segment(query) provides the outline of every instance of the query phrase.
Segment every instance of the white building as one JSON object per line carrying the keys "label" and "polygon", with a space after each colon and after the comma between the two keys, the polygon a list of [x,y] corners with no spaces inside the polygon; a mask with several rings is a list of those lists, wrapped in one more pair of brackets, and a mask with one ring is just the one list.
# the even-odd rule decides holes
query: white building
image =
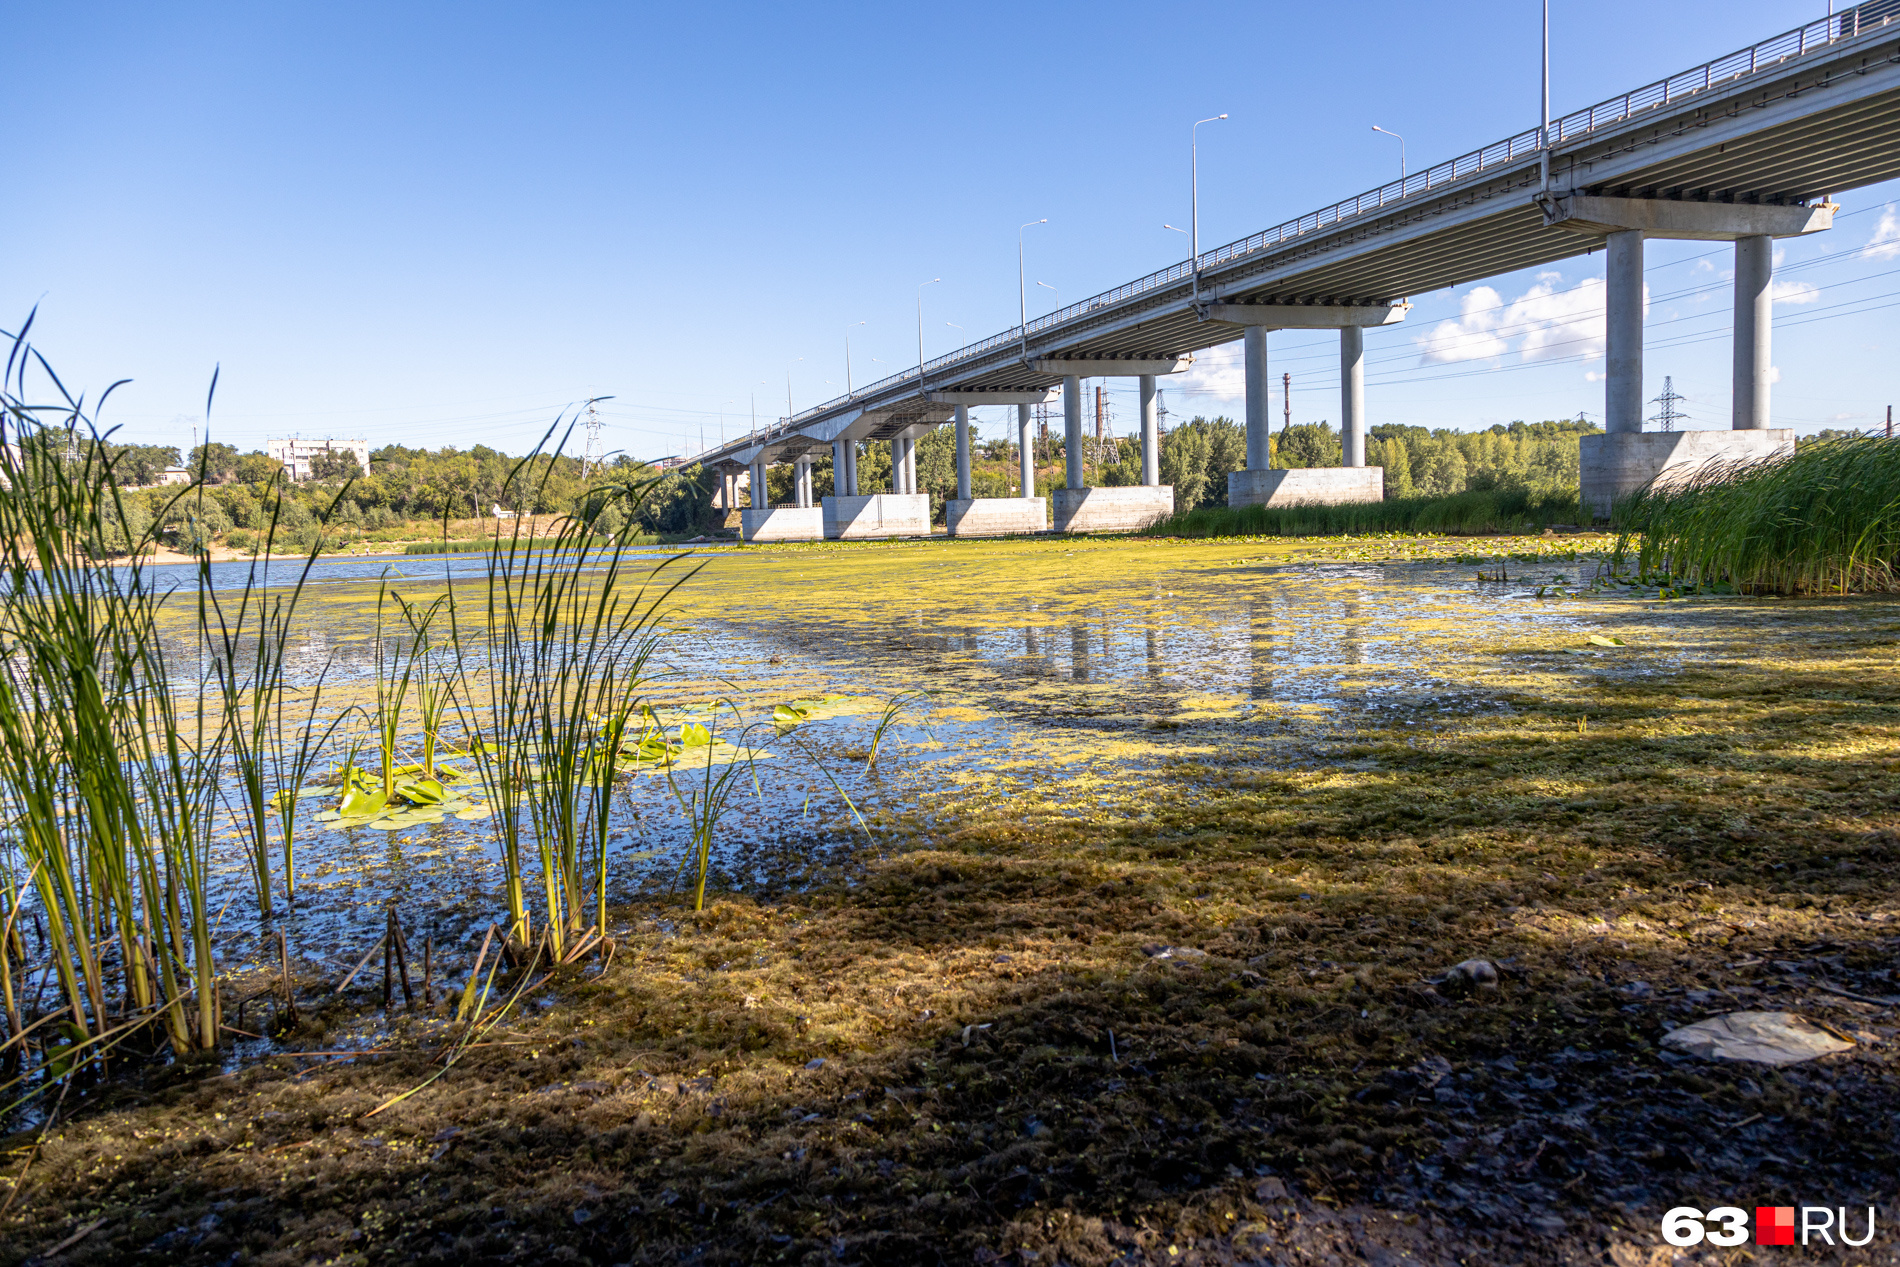
{"label": "white building", "polygon": [[268,440],[266,448],[267,455],[280,462],[293,480],[303,481],[312,478],[312,464],[317,457],[330,452],[348,452],[354,454],[360,471],[367,475],[369,468],[369,447],[364,439],[335,439],[309,440],[298,437]]}

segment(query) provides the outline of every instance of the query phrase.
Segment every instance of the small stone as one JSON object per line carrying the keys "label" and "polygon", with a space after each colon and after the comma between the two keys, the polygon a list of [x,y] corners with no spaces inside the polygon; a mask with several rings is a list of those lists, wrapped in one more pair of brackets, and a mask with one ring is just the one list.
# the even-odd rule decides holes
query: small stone
{"label": "small stone", "polygon": [[1669,1032],[1660,1040],[1663,1046],[1701,1058],[1751,1061],[1774,1066],[1793,1064],[1852,1049],[1855,1043],[1838,1037],[1795,1014],[1786,1012],[1734,1012],[1686,1025]]}
{"label": "small stone", "polygon": [[1496,966],[1486,959],[1475,958],[1464,961],[1448,969],[1439,977],[1434,979],[1446,993],[1455,995],[1481,991],[1494,991],[1498,989],[1499,975]]}
{"label": "small stone", "polygon": [[804,1067],[808,1070],[815,1070],[820,1069],[824,1066],[826,1062],[825,1058],[815,1058],[807,1062]]}

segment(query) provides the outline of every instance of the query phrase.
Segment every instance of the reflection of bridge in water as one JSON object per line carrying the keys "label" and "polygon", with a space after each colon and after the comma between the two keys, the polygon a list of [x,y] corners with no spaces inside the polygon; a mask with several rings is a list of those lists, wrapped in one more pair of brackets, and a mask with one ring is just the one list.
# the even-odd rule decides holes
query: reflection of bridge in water
{"label": "reflection of bridge in water", "polygon": [[[1900,175],[1900,0],[1870,0],[1181,262],[801,412],[696,458],[723,473],[723,505],[737,506],[739,473],[749,467],[754,506],[742,518],[749,541],[926,534],[930,501],[916,486],[914,443],[921,434],[955,421],[959,489],[947,512],[953,536],[1044,529],[1049,509],[1035,496],[1029,410],[1061,393],[1065,420],[1066,482],[1053,496],[1057,530],[1113,530],[1138,526],[1172,511],[1172,490],[1159,484],[1156,378],[1188,368],[1194,351],[1245,340],[1247,467],[1229,478],[1230,505],[1380,499],[1380,473],[1365,466],[1364,331],[1402,321],[1405,296],[1606,250],[1606,435],[1584,440],[1583,493],[1594,509],[1659,475],[1791,449],[1793,432],[1770,426],[1772,239],[1827,230],[1832,220],[1829,195]],[[1654,237],[1734,242],[1734,404],[1730,430],[1642,434],[1643,242]],[[1274,471],[1268,465],[1267,332],[1290,328],[1340,331],[1344,466],[1332,470]],[[1140,380],[1143,474],[1138,488],[1084,488],[1081,379],[1130,375]],[[968,409],[983,405],[1016,406],[1021,467],[1016,498],[973,497]],[[860,487],[856,457],[872,441],[891,444],[893,475],[888,493]],[[765,506],[766,467],[789,461],[795,468],[793,505]],[[833,495],[814,498],[813,457],[830,449]]]}

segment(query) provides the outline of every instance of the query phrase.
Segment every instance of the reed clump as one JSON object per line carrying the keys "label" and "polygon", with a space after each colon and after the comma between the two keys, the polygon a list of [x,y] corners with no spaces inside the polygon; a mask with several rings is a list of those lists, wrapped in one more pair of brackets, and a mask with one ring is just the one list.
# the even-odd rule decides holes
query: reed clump
{"label": "reed clump", "polygon": [[[228,1031],[218,942],[246,919],[221,872],[218,838],[226,827],[242,849],[261,930],[296,899],[297,813],[320,769],[340,799],[313,817],[344,829],[495,816],[509,920],[502,937],[511,963],[569,962],[607,943],[608,852],[617,785],[637,769],[659,769],[690,756],[723,767],[751,754],[710,740],[694,753],[692,723],[668,736],[649,699],[648,662],[665,635],[664,602],[692,567],[663,565],[635,577],[632,529],[604,527],[597,512],[490,539],[484,593],[409,599],[385,582],[377,591],[373,694],[367,704],[322,710],[328,661],[293,682],[287,666],[302,663],[298,606],[320,545],[296,560],[271,562],[283,490],[249,564],[215,564],[201,552],[185,576],[150,562],[163,515],[140,515],[120,497],[124,479],[94,406],[67,394],[20,333],[0,385],[0,663],[0,1116],[133,1041],[147,1053],[212,1051]],[[700,806],[692,842],[702,875],[723,794]],[[286,1014],[295,1014],[287,941],[277,933]],[[541,448],[517,465],[511,482],[547,477]],[[408,948],[391,911],[392,946],[408,997]],[[53,404],[32,403],[28,367],[51,384]],[[433,991],[434,945],[424,943],[424,1002]],[[202,479],[175,494],[181,502],[205,497]]]}
{"label": "reed clump", "polygon": [[1615,566],[1687,586],[1731,586],[1742,592],[1789,595],[1900,591],[1900,438],[1850,437],[1800,447],[1794,454],[1755,463],[1711,465],[1685,481],[1645,490],[1618,506],[1615,522],[1619,535],[1612,557]]}
{"label": "reed clump", "polygon": [[1204,538],[1236,536],[1332,536],[1398,532],[1456,535],[1507,533],[1564,524],[1584,523],[1576,489],[1544,490],[1518,488],[1470,491],[1443,497],[1397,498],[1376,502],[1280,507],[1199,507],[1161,521],[1147,530],[1147,535]]}

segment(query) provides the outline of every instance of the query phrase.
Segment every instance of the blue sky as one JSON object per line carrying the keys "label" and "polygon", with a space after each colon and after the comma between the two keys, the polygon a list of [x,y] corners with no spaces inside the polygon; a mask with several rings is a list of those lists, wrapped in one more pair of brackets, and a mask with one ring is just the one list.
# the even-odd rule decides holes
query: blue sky
{"label": "blue sky", "polygon": [[[1225,111],[1230,120],[1201,128],[1202,243],[1236,238],[1397,175],[1398,146],[1371,125],[1402,133],[1414,169],[1535,124],[1539,9],[1532,3],[1299,5],[1215,3],[1177,11],[1111,1],[1086,5],[12,5],[9,13],[15,190],[0,221],[0,325],[11,329],[37,304],[36,342],[70,385],[93,391],[127,377],[107,416],[130,439],[188,445],[215,364],[222,367],[212,434],[247,449],[284,433],[525,450],[566,403],[605,393],[608,447],[655,457],[783,413],[788,386],[797,408],[843,392],[847,333],[859,383],[915,362],[917,285],[925,280],[924,347],[933,356],[1016,323],[1016,226],[1048,217],[1026,233],[1032,314],[1182,259],[1188,202],[1188,124]],[[1602,411],[1591,324],[1599,257],[1418,297],[1405,326],[1368,334],[1370,421],[1459,427]],[[1847,193],[1836,230],[1785,246],[1776,338],[1776,422],[1801,428],[1872,424],[1892,398],[1900,317],[1900,183]],[[1584,105],[1821,15],[1826,3],[1553,1],[1554,109]],[[1727,251],[1696,243],[1651,243],[1649,395],[1671,374],[1695,425],[1727,424]],[[1336,418],[1337,353],[1328,338],[1274,335],[1274,374],[1293,372],[1295,421]],[[1238,411],[1239,367],[1218,351],[1168,391],[1173,414]],[[1133,423],[1133,398],[1111,383],[1117,430]]]}

